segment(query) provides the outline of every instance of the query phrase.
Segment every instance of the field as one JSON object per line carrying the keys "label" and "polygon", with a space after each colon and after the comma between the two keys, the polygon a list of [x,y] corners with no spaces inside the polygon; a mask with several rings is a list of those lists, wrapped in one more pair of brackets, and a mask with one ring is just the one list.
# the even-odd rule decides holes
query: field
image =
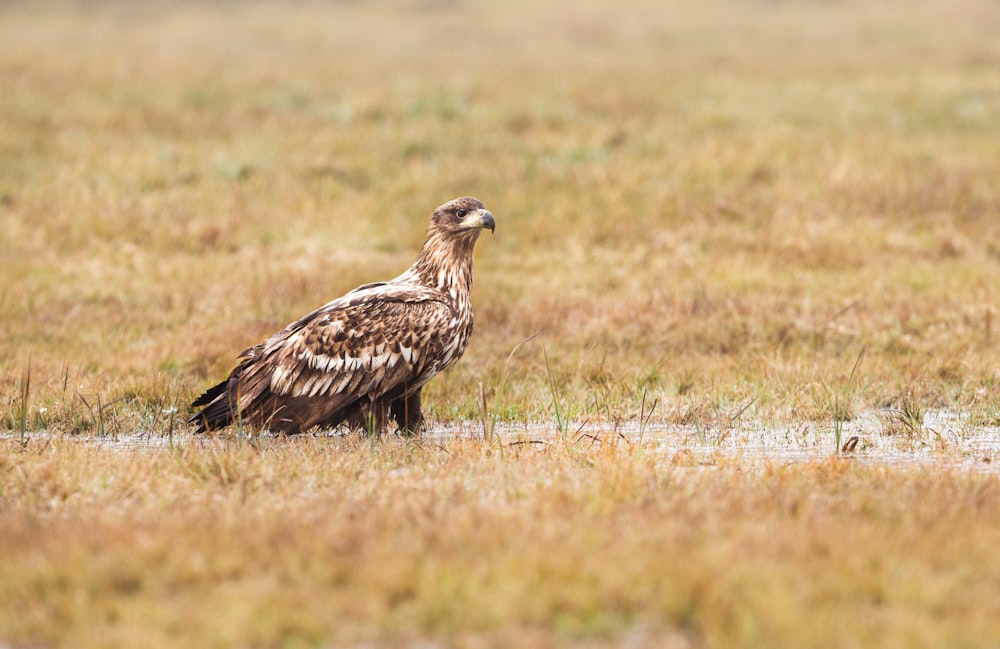
{"label": "field", "polygon": [[[389,3],[10,2],[0,14],[0,646],[495,647],[664,647],[997,646],[1000,631],[1000,181],[1000,8],[992,1],[792,2],[551,2],[401,1]],[[466,193],[483,199],[498,223],[477,247],[474,339],[463,361],[424,390],[431,428],[421,439],[340,436],[193,438],[184,425],[192,398],[226,374],[239,351],[358,284],[393,277],[414,260],[431,209]]]}

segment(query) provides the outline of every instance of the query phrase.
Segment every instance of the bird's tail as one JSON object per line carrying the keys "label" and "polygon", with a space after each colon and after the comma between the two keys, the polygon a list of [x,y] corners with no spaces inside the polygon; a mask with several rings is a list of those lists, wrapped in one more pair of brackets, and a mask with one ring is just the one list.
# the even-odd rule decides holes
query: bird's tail
{"label": "bird's tail", "polygon": [[206,391],[191,404],[193,408],[204,407],[186,421],[191,424],[195,424],[197,433],[202,433],[223,428],[233,423],[235,419],[233,405],[229,395],[230,378],[214,386]]}

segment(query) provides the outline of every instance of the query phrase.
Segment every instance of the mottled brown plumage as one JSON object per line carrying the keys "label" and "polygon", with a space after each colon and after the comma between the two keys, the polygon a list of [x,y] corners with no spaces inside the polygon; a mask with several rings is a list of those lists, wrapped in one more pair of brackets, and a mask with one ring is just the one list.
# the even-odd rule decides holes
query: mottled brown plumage
{"label": "mottled brown plumage", "polygon": [[188,420],[201,432],[225,427],[237,421],[254,427],[293,434],[315,427],[332,428],[344,422],[356,429],[383,431],[390,416],[403,431],[414,432],[422,426],[420,390],[433,376],[455,363],[463,355],[471,336],[473,320],[470,296],[474,247],[483,228],[495,229],[494,217],[478,199],[463,196],[438,207],[432,215],[423,247],[414,265],[391,281],[364,285],[310,313],[239,356],[240,362],[227,379],[203,393],[192,405],[203,408]]}

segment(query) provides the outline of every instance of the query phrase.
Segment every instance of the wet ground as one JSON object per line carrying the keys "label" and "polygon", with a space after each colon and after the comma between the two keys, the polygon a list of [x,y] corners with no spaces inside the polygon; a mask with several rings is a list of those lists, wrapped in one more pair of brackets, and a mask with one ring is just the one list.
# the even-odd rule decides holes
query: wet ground
{"label": "wet ground", "polygon": [[[617,426],[576,422],[559,429],[554,422],[496,426],[496,433],[505,444],[568,443],[582,445],[609,444],[640,445],[669,457],[709,465],[725,459],[743,461],[750,465],[814,461],[832,457],[851,458],[864,462],[920,467],[947,466],[1000,474],[1000,426],[972,426],[967,416],[958,412],[941,410],[923,413],[922,422],[908,423],[895,411],[872,411],[840,424],[810,422],[794,425],[769,425],[751,422],[738,423],[720,428],[695,425],[664,425],[653,422],[644,426],[633,420]],[[436,428],[429,436],[443,439],[458,435],[484,436],[481,422],[468,422],[463,424]]]}
{"label": "wet ground", "polygon": [[[560,427],[555,421],[526,423],[499,422],[485,434],[506,447],[568,444],[583,448],[613,444],[624,447],[638,447],[661,456],[665,460],[691,466],[709,466],[725,461],[745,462],[748,467],[821,460],[836,457],[867,463],[921,468],[940,467],[1000,474],[1000,426],[974,426],[966,415],[955,410],[925,411],[920,422],[908,422],[898,413],[890,411],[872,411],[840,424],[809,422],[793,425],[769,425],[758,422],[737,422],[727,426],[679,425],[651,422],[644,424],[634,420],[615,424],[603,422],[572,422]],[[102,436],[70,436],[72,440],[123,450],[210,443],[212,438],[182,433],[143,432],[130,435]],[[420,438],[426,442],[442,442],[457,438],[484,438],[484,427],[481,421],[432,425]],[[29,443],[54,438],[49,433],[28,433]],[[338,436],[346,432],[314,433],[313,436]],[[17,434],[6,434],[7,439],[18,439]]]}

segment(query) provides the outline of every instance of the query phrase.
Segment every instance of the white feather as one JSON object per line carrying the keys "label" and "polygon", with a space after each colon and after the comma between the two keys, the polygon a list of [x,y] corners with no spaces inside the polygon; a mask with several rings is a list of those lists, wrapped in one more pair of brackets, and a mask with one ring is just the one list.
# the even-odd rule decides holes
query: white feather
{"label": "white feather", "polygon": [[279,366],[275,368],[274,372],[271,376],[271,390],[277,394],[288,394],[294,388],[295,380],[300,375],[293,369]]}
{"label": "white feather", "polygon": [[308,396],[308,393],[316,379],[316,375],[311,375],[298,385],[294,392],[293,396],[300,397],[304,396]]}
{"label": "white feather", "polygon": [[334,393],[340,393],[345,390],[350,379],[349,375],[342,375],[339,380],[333,384],[331,392]]}
{"label": "white feather", "polygon": [[329,387],[332,377],[329,375],[319,375],[314,378],[314,384],[309,395],[311,397],[316,395],[322,392]]}

